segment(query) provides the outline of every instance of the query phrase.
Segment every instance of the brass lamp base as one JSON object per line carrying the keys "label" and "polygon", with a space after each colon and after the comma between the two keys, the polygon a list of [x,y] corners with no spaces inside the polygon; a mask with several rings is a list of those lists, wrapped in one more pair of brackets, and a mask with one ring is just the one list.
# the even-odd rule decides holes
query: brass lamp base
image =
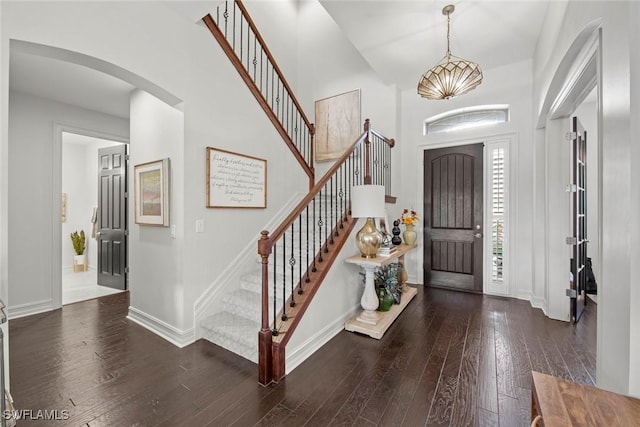
{"label": "brass lamp base", "polygon": [[356,243],[360,251],[363,258],[375,258],[382,242],[382,235],[376,228],[373,218],[367,218],[364,226],[356,233]]}

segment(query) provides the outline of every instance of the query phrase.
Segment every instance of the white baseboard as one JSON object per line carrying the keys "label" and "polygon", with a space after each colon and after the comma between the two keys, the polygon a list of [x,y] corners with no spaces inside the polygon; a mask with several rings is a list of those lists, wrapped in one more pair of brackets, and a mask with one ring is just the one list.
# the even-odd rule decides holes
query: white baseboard
{"label": "white baseboard", "polygon": [[194,327],[183,331],[161,320],[130,306],[127,319],[132,321],[142,326],[180,348],[195,342],[195,332]]}
{"label": "white baseboard", "polygon": [[525,300],[531,302],[533,301],[533,296],[531,292],[529,291],[519,291],[515,296],[515,298],[522,300]]}
{"label": "white baseboard", "polygon": [[532,296],[530,300],[531,305],[532,307],[541,309],[545,315],[545,316],[549,317],[548,316],[546,309],[547,304],[545,299],[540,297],[534,297]]}
{"label": "white baseboard", "polygon": [[14,319],[31,315],[45,312],[55,310],[52,299],[48,299],[14,306],[9,306],[7,310],[8,319]]}
{"label": "white baseboard", "polygon": [[344,325],[347,319],[348,319],[361,309],[360,303],[358,305],[338,319],[331,323],[314,335],[310,337],[299,347],[291,352],[291,354],[286,356],[286,373],[287,375],[336,335],[344,329]]}

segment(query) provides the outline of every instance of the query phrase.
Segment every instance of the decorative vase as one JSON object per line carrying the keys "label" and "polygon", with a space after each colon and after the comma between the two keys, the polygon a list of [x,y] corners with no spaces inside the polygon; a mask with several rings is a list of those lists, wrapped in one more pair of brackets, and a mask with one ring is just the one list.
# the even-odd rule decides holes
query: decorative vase
{"label": "decorative vase", "polygon": [[73,270],[75,273],[79,269],[82,271],[86,271],[87,267],[87,257],[86,253],[81,255],[74,255]]}
{"label": "decorative vase", "polygon": [[413,229],[413,225],[411,224],[406,224],[406,229],[403,233],[403,239],[405,243],[405,244],[410,245],[410,246],[415,244],[417,238],[417,234]]}
{"label": "decorative vase", "polygon": [[383,287],[378,289],[379,305],[378,310],[385,312],[389,310],[394,303],[394,297]]}
{"label": "decorative vase", "polygon": [[401,244],[402,243],[402,239],[400,237],[401,231],[399,227],[399,222],[400,221],[396,220],[393,223],[392,233],[393,237],[392,240],[392,244],[397,245]]}

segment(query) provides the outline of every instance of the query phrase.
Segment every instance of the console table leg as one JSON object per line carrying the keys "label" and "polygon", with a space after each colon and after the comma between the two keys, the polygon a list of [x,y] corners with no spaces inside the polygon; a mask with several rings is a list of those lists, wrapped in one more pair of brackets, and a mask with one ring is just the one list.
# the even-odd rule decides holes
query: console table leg
{"label": "console table leg", "polygon": [[357,318],[357,320],[367,324],[376,325],[381,317],[377,311],[379,300],[375,289],[374,276],[375,267],[371,266],[362,266],[365,270],[365,288],[361,300],[361,304],[363,311]]}

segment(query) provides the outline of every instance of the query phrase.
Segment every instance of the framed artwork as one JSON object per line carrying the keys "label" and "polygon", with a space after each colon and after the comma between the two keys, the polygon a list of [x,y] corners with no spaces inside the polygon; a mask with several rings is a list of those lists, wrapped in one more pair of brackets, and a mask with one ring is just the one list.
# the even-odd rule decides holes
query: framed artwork
{"label": "framed artwork", "polygon": [[207,167],[206,208],[267,208],[267,160],[211,147],[206,147]]}
{"label": "framed artwork", "polygon": [[169,158],[159,160],[140,164],[134,166],[134,187],[135,223],[141,225],[163,226],[168,228],[169,224],[170,202],[169,185],[170,181],[169,176],[170,171],[169,166]]}
{"label": "framed artwork", "polygon": [[61,196],[61,222],[65,222],[66,220],[66,209],[67,199],[67,195],[66,193],[62,193]]}
{"label": "framed artwork", "polygon": [[344,152],[362,133],[362,125],[360,115],[360,89],[315,101],[315,161],[326,161],[338,159]]}

